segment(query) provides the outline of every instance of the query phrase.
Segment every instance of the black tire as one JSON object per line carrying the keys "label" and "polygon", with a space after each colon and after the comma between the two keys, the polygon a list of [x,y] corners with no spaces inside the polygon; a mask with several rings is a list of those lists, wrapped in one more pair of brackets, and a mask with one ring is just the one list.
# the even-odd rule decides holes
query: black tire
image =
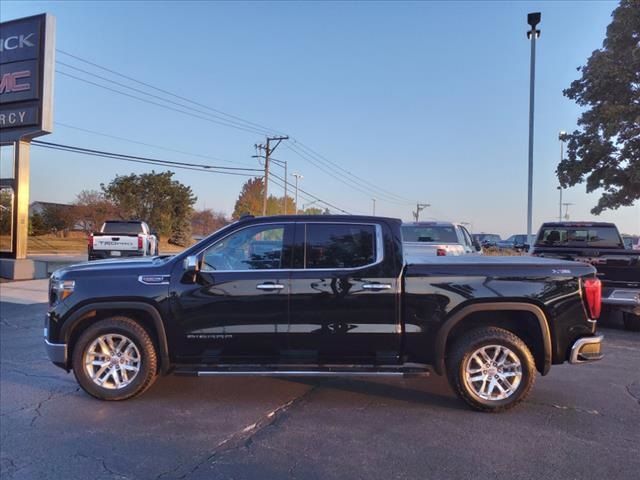
{"label": "black tire", "polygon": [[623,321],[625,329],[629,331],[640,332],[640,315],[635,315],[631,313],[623,312]]}
{"label": "black tire", "polygon": [[[479,411],[496,413],[508,410],[524,400],[529,394],[535,381],[536,373],[535,362],[527,345],[518,337],[509,331],[495,327],[487,327],[469,331],[455,342],[447,359],[447,373],[450,385],[459,398],[472,408]],[[504,389],[506,379],[498,376],[503,372],[499,360],[506,350],[499,347],[506,347],[509,351],[507,360],[517,359],[520,364],[520,368],[514,367],[514,372],[514,376],[508,376],[518,382],[513,391],[503,398],[483,398],[472,382],[467,381],[467,367],[475,366],[483,370],[474,373],[482,378],[480,386],[481,391],[489,378],[489,384],[485,387],[492,390],[488,392],[483,392],[486,396],[491,397],[496,390]],[[496,352],[498,362],[492,364],[478,365],[477,361],[480,357],[480,353],[472,359],[473,354],[484,347],[488,348],[486,352]],[[521,375],[517,381],[517,370]],[[510,364],[516,363],[511,360]]]}
{"label": "black tire", "polygon": [[[156,379],[158,363],[156,349],[148,332],[137,322],[127,317],[121,316],[115,316],[97,322],[85,330],[75,344],[73,348],[72,365],[75,376],[80,386],[90,395],[98,399],[115,401],[127,399],[141,394],[149,388]],[[125,337],[133,343],[137,349],[137,356],[139,363],[137,372],[126,386],[109,388],[98,385],[91,377],[87,370],[90,366],[85,367],[85,357],[92,344],[100,337],[108,334],[115,335],[119,338]],[[121,380],[124,378],[121,374],[117,379]],[[115,382],[115,378],[111,375],[111,379]],[[117,361],[114,368],[118,368]]]}

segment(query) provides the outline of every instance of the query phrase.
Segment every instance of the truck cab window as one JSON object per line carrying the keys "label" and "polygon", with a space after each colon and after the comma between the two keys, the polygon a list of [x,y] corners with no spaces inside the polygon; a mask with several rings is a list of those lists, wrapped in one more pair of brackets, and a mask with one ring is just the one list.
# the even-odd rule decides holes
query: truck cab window
{"label": "truck cab window", "polygon": [[202,271],[258,270],[273,269],[282,269],[282,257],[284,233],[284,225],[263,225],[243,229],[232,234],[215,243],[204,252],[202,266]]}
{"label": "truck cab window", "polygon": [[375,262],[375,225],[323,224],[307,224],[306,229],[306,268],[320,268],[324,269],[353,268],[364,266]]}

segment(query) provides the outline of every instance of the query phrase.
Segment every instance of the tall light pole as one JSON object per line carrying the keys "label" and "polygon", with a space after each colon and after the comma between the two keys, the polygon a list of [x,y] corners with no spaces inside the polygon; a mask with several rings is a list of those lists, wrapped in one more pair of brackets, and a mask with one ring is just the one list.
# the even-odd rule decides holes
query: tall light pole
{"label": "tall light pole", "polygon": [[372,215],[375,216],[376,203],[376,199],[374,198],[372,198]]}
{"label": "tall light pole", "polygon": [[[560,161],[562,164],[563,158],[563,153],[564,135],[566,135],[566,131],[560,131],[559,133],[560,151]],[[561,185],[556,188],[559,190],[559,222],[562,222],[562,197],[563,189]]]}
{"label": "tall light pole", "polygon": [[534,107],[535,85],[535,50],[536,40],[540,35],[540,31],[536,27],[541,19],[541,12],[528,13],[527,21],[531,28],[527,33],[527,37],[531,42],[530,75],[530,91],[529,114],[529,133],[528,156],[528,197],[527,220],[527,236],[528,244],[532,245],[532,210],[533,194],[532,190],[533,184],[533,152],[534,130]]}
{"label": "tall light pole", "polygon": [[299,180],[304,178],[302,174],[296,173],[292,173],[292,176],[295,177],[295,206],[296,212],[294,213],[297,213],[298,209],[298,182]]}
{"label": "tall light pole", "polygon": [[558,221],[561,222],[562,222],[562,192],[563,190],[561,186],[556,187],[559,191],[559,214]]}

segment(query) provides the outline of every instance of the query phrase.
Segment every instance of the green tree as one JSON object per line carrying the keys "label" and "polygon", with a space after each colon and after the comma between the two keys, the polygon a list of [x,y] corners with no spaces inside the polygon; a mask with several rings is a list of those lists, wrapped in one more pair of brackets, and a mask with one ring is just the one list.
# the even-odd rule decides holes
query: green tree
{"label": "green tree", "polygon": [[182,246],[189,245],[191,238],[191,218],[193,211],[193,206],[198,198],[193,195],[191,188],[173,179],[174,173],[169,171],[157,173],[153,172],[138,175],[134,174],[123,176],[118,176],[107,185],[102,184],[101,187],[106,199],[112,202],[117,208],[121,219],[137,219],[145,221],[163,236],[169,237],[169,242]]}
{"label": "green tree", "polygon": [[47,234],[48,230],[44,220],[41,214],[36,212],[31,215],[30,220],[29,231],[29,235],[37,236]]}
{"label": "green tree", "polygon": [[316,207],[309,207],[299,213],[307,215],[321,215],[325,212],[320,208]]}
{"label": "green tree", "polygon": [[568,89],[564,90],[564,95],[586,109],[578,120],[579,129],[566,136],[568,158],[560,162],[556,172],[562,187],[572,186],[586,181],[586,192],[602,189],[602,194],[597,204],[590,212],[600,214],[603,210],[632,205],[640,196],[640,0],[622,0],[612,15],[613,19],[608,27],[602,48],[593,52],[585,66],[579,68],[582,77],[573,81]]}
{"label": "green tree", "polygon": [[[279,215],[284,214],[284,197],[278,197],[270,195],[267,202],[267,215]],[[287,197],[287,214],[294,214],[295,208],[294,199],[288,196]]]}
{"label": "green tree", "polygon": [[264,191],[264,186],[263,179],[259,177],[248,179],[243,186],[234,207],[232,218],[237,220],[243,215],[247,214],[254,215],[261,215],[262,211]]}
{"label": "green tree", "polygon": [[76,222],[75,212],[71,205],[57,204],[45,204],[41,214],[44,227],[47,232],[60,233],[65,236],[68,232],[73,227]]}
{"label": "green tree", "polygon": [[13,209],[13,191],[7,188],[5,189],[0,189],[0,236],[6,236],[8,237],[11,233],[11,224]]}

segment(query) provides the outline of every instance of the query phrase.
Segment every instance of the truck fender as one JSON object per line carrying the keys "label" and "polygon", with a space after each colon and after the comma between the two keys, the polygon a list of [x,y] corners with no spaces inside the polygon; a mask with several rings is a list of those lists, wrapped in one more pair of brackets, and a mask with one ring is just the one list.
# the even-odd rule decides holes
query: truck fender
{"label": "truck fender", "polygon": [[93,317],[86,317],[86,314],[92,311],[119,310],[132,310],[143,311],[151,316],[156,331],[160,358],[161,362],[161,370],[163,374],[168,371],[170,364],[166,332],[164,326],[161,315],[155,307],[144,302],[126,301],[118,301],[114,302],[101,302],[91,303],[83,306],[71,314],[61,329],[61,336],[66,344],[68,343],[72,332],[81,322]]}
{"label": "truck fender", "polygon": [[490,303],[479,303],[466,306],[456,312],[445,321],[440,328],[437,334],[435,342],[435,369],[438,374],[442,375],[445,371],[445,354],[447,339],[453,327],[466,318],[470,314],[483,311],[525,311],[531,313],[537,318],[539,325],[543,341],[544,353],[544,362],[541,374],[546,375],[550,369],[552,361],[552,353],[551,336],[547,319],[542,309],[535,305],[527,303],[513,302],[492,302]]}

